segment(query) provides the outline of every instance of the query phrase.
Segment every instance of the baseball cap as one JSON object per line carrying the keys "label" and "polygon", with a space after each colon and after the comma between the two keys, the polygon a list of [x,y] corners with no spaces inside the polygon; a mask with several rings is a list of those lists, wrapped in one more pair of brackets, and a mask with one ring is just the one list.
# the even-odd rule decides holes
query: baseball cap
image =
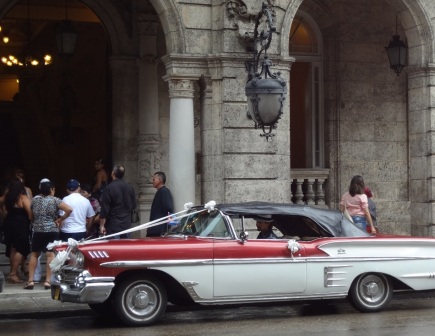
{"label": "baseball cap", "polygon": [[77,180],[73,179],[72,179],[67,182],[67,188],[69,191],[73,191],[77,190],[80,186],[80,184]]}

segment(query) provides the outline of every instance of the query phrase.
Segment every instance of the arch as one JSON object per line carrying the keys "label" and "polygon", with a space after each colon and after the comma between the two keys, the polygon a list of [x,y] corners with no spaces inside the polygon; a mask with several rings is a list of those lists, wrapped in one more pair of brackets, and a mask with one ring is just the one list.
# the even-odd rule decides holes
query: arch
{"label": "arch", "polygon": [[[281,57],[285,58],[289,57],[289,41],[288,37],[290,34],[291,26],[294,18],[298,10],[300,10],[303,6],[304,0],[293,0],[295,1],[290,1],[284,15],[283,21],[280,33],[281,40],[280,47]],[[316,5],[322,8],[322,9],[325,14],[326,19],[323,26],[333,25],[333,16],[330,12],[329,0],[325,1],[319,2],[315,1]]]}
{"label": "arch", "polygon": [[[128,53],[133,54],[137,53],[136,43],[132,43],[135,34],[128,30],[128,24],[133,19],[121,16],[128,11],[118,8],[123,3],[112,1],[90,0],[79,0],[84,4],[90,8],[100,19],[107,33],[112,49],[112,54],[124,54]],[[168,0],[164,1],[158,0],[148,0],[155,9],[160,19],[165,36],[166,46],[168,54],[175,53],[183,53],[185,50],[185,40],[184,31],[180,14],[175,0]],[[0,17],[2,17],[12,8],[23,0],[0,0]]]}
{"label": "arch", "polygon": [[[395,9],[398,14],[399,23],[403,26],[409,50],[408,55],[408,64],[417,67],[427,66],[430,63],[434,63],[434,45],[435,41],[434,30],[430,22],[430,18],[426,15],[428,14],[422,7],[421,3],[417,1],[407,0],[385,0],[391,7]],[[418,33],[414,33],[416,29]]]}
{"label": "arch", "polygon": [[175,53],[184,53],[186,49],[185,46],[185,37],[180,11],[177,6],[176,0],[168,0],[164,1],[158,0],[149,0],[155,9],[160,19],[166,38],[166,46],[168,54]]}
{"label": "arch", "polygon": [[[112,48],[113,54],[125,53],[127,51],[133,54],[136,53],[136,45],[131,43],[133,37],[131,33],[127,31],[126,19],[120,16],[120,10],[115,7],[113,3],[99,0],[82,0],[82,2],[94,11],[99,17],[108,33]],[[169,54],[174,53],[183,53],[185,49],[184,31],[182,28],[181,18],[174,0],[168,0],[163,2],[159,0],[149,0],[156,11],[158,15],[164,31],[167,51]]]}

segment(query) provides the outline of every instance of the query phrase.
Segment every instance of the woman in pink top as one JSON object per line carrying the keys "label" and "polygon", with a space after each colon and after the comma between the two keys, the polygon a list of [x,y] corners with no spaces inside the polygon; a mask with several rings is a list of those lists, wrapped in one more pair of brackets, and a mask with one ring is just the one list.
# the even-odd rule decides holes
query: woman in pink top
{"label": "woman in pink top", "polygon": [[377,232],[373,224],[370,213],[368,207],[368,199],[364,192],[365,185],[362,176],[357,175],[353,177],[350,184],[349,191],[343,195],[340,204],[340,209],[343,213],[346,207],[349,213],[353,220],[354,224],[362,230],[366,232],[367,222],[370,226],[372,234]]}

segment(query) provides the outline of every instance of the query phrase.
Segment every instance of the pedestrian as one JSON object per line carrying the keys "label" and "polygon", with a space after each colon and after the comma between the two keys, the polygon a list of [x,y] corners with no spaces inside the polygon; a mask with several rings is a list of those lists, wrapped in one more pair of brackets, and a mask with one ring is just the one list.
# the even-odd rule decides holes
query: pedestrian
{"label": "pedestrian", "polygon": [[[26,195],[26,191],[23,183],[20,180],[16,179],[9,183],[8,190],[5,197],[5,203],[7,214],[5,220],[6,238],[6,254],[10,260],[10,272],[8,278],[8,280],[14,283],[22,283],[23,281],[18,274],[19,266],[23,264],[30,252],[30,244],[29,240],[30,236],[30,223],[32,219],[31,202],[30,198]],[[23,271],[25,276],[26,274],[25,269]]]}
{"label": "pedestrian", "polygon": [[[131,228],[131,214],[137,207],[135,193],[133,188],[123,180],[125,169],[122,165],[115,165],[111,171],[112,182],[107,185],[102,196],[100,219],[100,233],[109,235],[117,233]],[[119,235],[114,237],[115,239],[124,238],[130,238],[130,233]]]}
{"label": "pedestrian", "polygon": [[371,190],[367,187],[365,187],[364,192],[368,198],[368,207],[372,220],[372,221],[377,233],[379,232],[379,230],[377,222],[377,210],[375,202],[373,200],[374,195],[373,194]]}
{"label": "pedestrian", "polygon": [[81,185],[81,192],[80,190],[81,195],[88,199],[95,213],[95,218],[94,216],[93,224],[88,223],[88,226],[90,226],[90,234],[92,238],[96,238],[100,235],[99,228],[100,216],[101,208],[100,204],[98,200],[92,196],[92,188],[90,184],[84,183],[86,184]]}
{"label": "pedestrian", "polygon": [[[59,228],[62,222],[70,215],[72,211],[71,207],[66,204],[60,199],[54,196],[55,192],[55,186],[49,179],[45,178],[40,181],[39,188],[40,194],[34,197],[32,201],[31,206],[33,217],[33,234],[31,242],[31,255],[29,263],[29,272],[28,281],[24,289],[32,290],[34,287],[34,275],[38,259],[42,251],[46,253],[46,280],[44,283],[44,289],[51,289],[51,270],[49,266],[54,257],[54,252],[47,250],[47,245],[52,242],[59,239]],[[60,209],[65,213],[61,217],[58,216]]]}
{"label": "pedestrian", "polygon": [[21,181],[24,184],[27,196],[31,199],[33,198],[33,194],[31,189],[30,188],[26,186],[25,179],[25,174],[23,170],[19,169],[18,168],[15,172],[15,177]]}
{"label": "pedestrian", "polygon": [[93,182],[92,192],[92,196],[97,199],[101,203],[101,199],[104,188],[106,187],[109,181],[108,180],[108,174],[106,171],[105,164],[105,160],[101,158],[99,158],[94,161],[95,174]]}
{"label": "pedestrian", "polygon": [[[166,180],[166,176],[164,172],[156,172],[152,178],[152,183],[153,187],[157,189],[156,193],[153,200],[150,213],[150,222],[160,218],[165,217],[173,213],[173,201],[171,193],[169,189],[165,186]],[[168,225],[169,224],[165,223],[160,225],[154,226],[147,229],[147,237],[155,237],[160,236],[168,230]]]}
{"label": "pedestrian", "polygon": [[[93,224],[95,213],[89,200],[80,194],[80,184],[76,179],[72,179],[67,182],[67,192],[69,195],[63,198],[63,202],[72,208],[72,212],[61,224],[59,238],[63,241],[68,241],[69,238],[79,241],[86,238],[88,233],[90,233]],[[63,211],[59,213],[63,216]]]}
{"label": "pedestrian", "polygon": [[365,189],[364,181],[362,176],[356,175],[352,179],[350,184],[349,191],[345,193],[342,197],[340,204],[340,210],[344,213],[346,208],[353,221],[355,225],[361,229],[361,230],[366,231],[368,222],[371,233],[376,233],[376,230],[373,224],[368,208],[368,201],[367,197],[364,193],[364,187]]}

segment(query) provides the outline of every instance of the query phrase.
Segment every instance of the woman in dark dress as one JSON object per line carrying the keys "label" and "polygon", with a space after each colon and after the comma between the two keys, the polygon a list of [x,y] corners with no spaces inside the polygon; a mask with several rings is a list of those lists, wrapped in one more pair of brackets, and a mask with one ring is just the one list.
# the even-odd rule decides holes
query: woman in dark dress
{"label": "woman in dark dress", "polygon": [[101,202],[102,192],[107,185],[109,181],[109,177],[106,171],[105,165],[105,161],[102,158],[95,160],[94,167],[96,171],[93,183],[92,193],[92,197],[96,198],[101,204]]}
{"label": "woman in dark dress", "polygon": [[9,252],[10,264],[11,266],[8,278],[11,282],[18,283],[23,282],[18,275],[18,268],[27,257],[30,252],[30,244],[29,240],[30,234],[30,223],[32,219],[31,202],[27,194],[23,183],[19,180],[15,180],[10,182],[5,199],[5,205],[7,213],[5,220],[5,226],[7,253]]}

